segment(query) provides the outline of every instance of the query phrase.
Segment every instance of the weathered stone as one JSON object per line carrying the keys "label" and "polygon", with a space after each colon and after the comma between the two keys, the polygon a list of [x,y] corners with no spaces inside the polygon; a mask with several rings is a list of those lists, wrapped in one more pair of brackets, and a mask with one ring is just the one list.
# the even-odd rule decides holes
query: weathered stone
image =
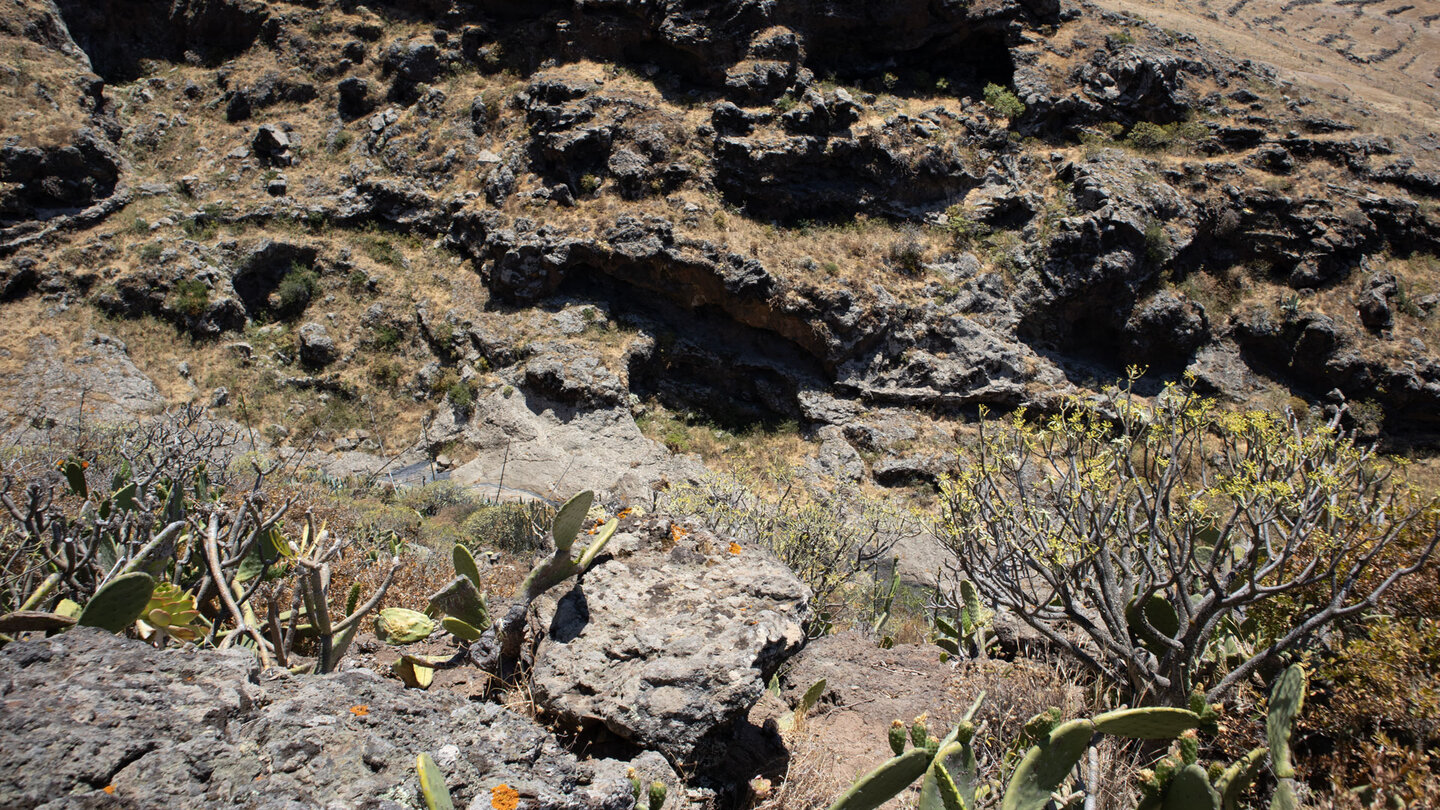
{"label": "weathered stone", "polygon": [[291,143],[289,135],[281,128],[268,124],[259,128],[252,142],[252,148],[257,158],[272,166],[291,166],[295,158],[291,152]]}
{"label": "weathered stone", "polygon": [[316,322],[310,322],[301,326],[298,332],[298,348],[300,360],[304,365],[317,368],[326,366],[335,361],[338,351],[333,340],[329,335],[324,325]]}
{"label": "weathered stone", "polygon": [[11,807],[80,808],[108,801],[143,807],[226,808],[244,806],[272,808],[340,805],[390,810],[420,805],[414,760],[421,751],[443,760],[447,784],[461,807],[472,800],[488,808],[492,788],[503,783],[517,789],[536,810],[616,810],[629,807],[631,787],[623,764],[606,759],[583,765],[540,726],[495,704],[473,703],[447,692],[416,692],[363,669],[324,676],[261,677],[252,653],[164,651],[96,629],[78,628],[46,640],[10,644],[0,651],[0,688],[7,702],[0,723],[0,805]]}
{"label": "weathered stone", "polygon": [[704,771],[721,763],[736,725],[759,699],[768,676],[804,643],[810,590],[765,550],[752,546],[741,547],[704,530],[672,530],[669,520],[651,518],[616,535],[606,549],[610,557],[590,570],[582,581],[560,599],[534,658],[533,688],[537,704],[569,721],[590,728],[601,727],[640,747],[658,750],[673,762],[690,764]]}

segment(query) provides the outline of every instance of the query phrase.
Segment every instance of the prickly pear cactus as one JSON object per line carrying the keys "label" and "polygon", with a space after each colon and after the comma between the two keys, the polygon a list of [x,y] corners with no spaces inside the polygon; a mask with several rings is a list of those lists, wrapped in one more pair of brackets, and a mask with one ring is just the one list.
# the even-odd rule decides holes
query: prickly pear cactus
{"label": "prickly pear cactus", "polygon": [[435,627],[434,622],[420,612],[403,608],[388,608],[379,612],[375,620],[375,631],[377,636],[388,644],[397,645],[413,643],[428,637]]}
{"label": "prickly pear cactus", "polygon": [[858,780],[830,806],[829,810],[872,810],[896,795],[925,773],[931,761],[931,754],[922,748],[914,748],[885,762]]}
{"label": "prickly pear cactus", "polygon": [[417,758],[416,766],[419,777],[421,791],[428,810],[454,810],[454,805],[443,775],[431,756],[428,752],[422,752]]}
{"label": "prickly pear cactus", "polygon": [[455,571],[457,575],[466,577],[478,591],[481,587],[478,567],[473,556],[466,546],[456,543],[452,550],[452,558]]}
{"label": "prickly pear cactus", "polygon": [[471,642],[477,641],[483,636],[483,631],[460,619],[452,617],[446,617],[440,622],[443,628],[454,636],[464,641]]}
{"label": "prickly pear cactus", "polygon": [[1264,762],[1268,748],[1260,747],[1253,750],[1224,770],[1215,781],[1215,787],[1221,793],[1222,809],[1227,810],[1235,810],[1238,804],[1239,798],[1254,780]]}
{"label": "prickly pear cactus", "polygon": [[552,525],[552,534],[558,550],[568,552],[584,524],[593,500],[593,492],[588,490],[579,493],[568,500],[558,511]]}
{"label": "prickly pear cactus", "polygon": [[1136,739],[1167,739],[1176,737],[1186,730],[1198,727],[1201,721],[1200,716],[1190,710],[1162,707],[1155,708],[1125,709],[1108,712],[1094,717],[1096,731],[1106,734]]}
{"label": "prickly pear cactus", "polygon": [[141,571],[119,576],[102,586],[84,607],[78,619],[78,625],[100,627],[114,633],[121,633],[141,616],[150,600],[155,587],[155,580],[149,575]]}
{"label": "prickly pear cactus", "polygon": [[1042,810],[1050,801],[1051,795],[1064,781],[1088,747],[1095,730],[1094,724],[1089,719],[1076,719],[1055,727],[1043,741],[1030,748],[1014,772],[1002,801],[1002,810]]}
{"label": "prickly pear cactus", "polygon": [[1269,712],[1266,725],[1267,739],[1271,753],[1273,771],[1277,778],[1283,779],[1294,778],[1295,772],[1291,755],[1290,743],[1294,720],[1303,708],[1306,689],[1306,675],[1302,665],[1294,664],[1285,670],[1276,681],[1271,694]]}
{"label": "prickly pear cactus", "polygon": [[1221,798],[1211,785],[1206,771],[1197,764],[1187,765],[1175,774],[1166,793],[1163,810],[1220,810]]}
{"label": "prickly pear cactus", "polygon": [[898,756],[904,753],[906,745],[907,735],[906,728],[901,720],[894,719],[888,732],[888,742],[894,754]]}

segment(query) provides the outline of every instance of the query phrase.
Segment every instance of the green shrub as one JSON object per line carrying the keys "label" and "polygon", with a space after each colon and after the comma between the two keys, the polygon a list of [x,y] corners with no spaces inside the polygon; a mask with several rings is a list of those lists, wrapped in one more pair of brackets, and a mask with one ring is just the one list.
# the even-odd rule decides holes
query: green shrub
{"label": "green shrub", "polygon": [[469,413],[474,403],[475,392],[469,383],[457,379],[446,389],[446,398],[454,407],[464,413]]}
{"label": "green shrub", "polygon": [[303,311],[320,288],[318,276],[314,270],[296,263],[281,280],[274,292],[277,310],[282,314],[295,315]]}
{"label": "green shrub", "polygon": [[889,247],[888,258],[891,266],[911,276],[917,276],[922,273],[925,256],[925,247],[915,233],[907,231]]}
{"label": "green shrub", "polygon": [[403,334],[398,327],[388,324],[383,324],[372,329],[374,334],[371,343],[377,349],[388,352],[397,350],[403,341]]}
{"label": "green shrub", "polygon": [[588,173],[580,178],[578,186],[580,192],[587,195],[595,193],[600,188],[602,181],[597,175]]}
{"label": "green shrub", "polygon": [[499,503],[481,506],[462,523],[461,533],[470,548],[495,548],[515,554],[530,554],[543,549],[544,529],[553,519],[554,510],[538,502],[526,503]]}
{"label": "green shrub", "polygon": [[424,517],[433,517],[444,509],[474,504],[475,498],[464,488],[450,481],[435,481],[416,487],[410,487],[403,490],[397,500],[402,505],[412,509]]}
{"label": "green shrub", "polygon": [[1006,118],[1016,118],[1025,112],[1026,107],[1013,92],[1006,88],[991,82],[983,88],[983,96],[987,105]]}
{"label": "green shrub", "polygon": [[1162,149],[1170,145],[1174,138],[1173,131],[1166,127],[1145,121],[1135,123],[1126,138],[1126,143],[1133,148],[1146,151],[1152,151]]}
{"label": "green shrub", "polygon": [[386,358],[380,358],[371,365],[369,372],[370,379],[377,385],[386,388],[394,388],[398,385],[404,374],[404,367],[394,359]]}
{"label": "green shrub", "polygon": [[193,279],[184,279],[177,283],[171,293],[169,305],[172,309],[189,317],[195,317],[203,313],[209,305],[209,289],[203,282]]}
{"label": "green shrub", "polygon": [[[916,515],[853,491],[843,499],[807,490],[797,481],[793,470],[776,465],[759,478],[740,477],[711,473],[664,491],[660,507],[668,513],[694,516],[719,535],[733,537],[742,545],[757,542],[773,553],[811,587],[818,620],[812,630],[822,630],[847,618],[870,622],[872,606],[863,586],[855,590],[865,567],[885,559],[899,538],[917,535],[923,528]],[[864,604],[852,604],[848,599],[857,595]]]}
{"label": "green shrub", "polygon": [[1170,259],[1172,250],[1172,244],[1168,233],[1161,222],[1156,219],[1151,218],[1146,221],[1143,235],[1146,255],[1147,260],[1153,264],[1159,265]]}
{"label": "green shrub", "polygon": [[157,242],[149,242],[140,246],[137,250],[137,256],[141,261],[152,264],[158,261],[161,257],[163,253],[163,247]]}
{"label": "green shrub", "polygon": [[[1392,480],[1389,464],[1341,431],[1337,422],[1307,425],[1292,413],[1226,411],[1183,384],[1171,384],[1150,403],[1132,394],[1139,370],[1133,368],[1126,387],[1109,389],[1106,402],[1073,400],[1051,416],[1030,420],[1022,413],[1002,423],[982,421],[978,442],[957,456],[957,471],[942,481],[942,518],[936,532],[987,604],[999,604],[1133,701],[1185,706],[1192,689],[1203,688],[1211,702],[1276,658],[1311,641],[1331,624],[1366,610],[1401,576],[1420,569],[1435,551],[1436,535],[1410,545],[1411,527],[1434,503]],[[1267,629],[1245,619],[1276,605],[1282,621]],[[1083,643],[1058,627],[1067,622],[1088,638]]]}
{"label": "green shrub", "polygon": [[363,243],[363,250],[370,259],[380,264],[390,266],[398,269],[404,267],[403,255],[389,238],[381,236],[372,236]]}

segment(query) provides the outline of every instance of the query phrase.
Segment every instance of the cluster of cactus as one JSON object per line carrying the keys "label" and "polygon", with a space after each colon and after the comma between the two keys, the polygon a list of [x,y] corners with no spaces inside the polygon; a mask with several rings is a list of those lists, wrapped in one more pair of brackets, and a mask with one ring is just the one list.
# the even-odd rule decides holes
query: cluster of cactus
{"label": "cluster of cactus", "polygon": [[618,528],[619,520],[612,518],[594,531],[593,538],[578,557],[572,556],[575,543],[585,525],[594,497],[593,491],[579,492],[564,503],[556,513],[550,532],[555,548],[552,554],[534,566],[524,580],[504,615],[492,622],[484,597],[478,590],[478,571],[469,551],[457,546],[455,552],[456,578],[431,598],[431,612],[449,614],[442,624],[453,634],[479,644],[469,654],[481,668],[506,678],[519,659],[529,607],[540,595],[569,578],[583,574],[596,560]]}
{"label": "cluster of cactus", "polygon": [[983,608],[976,590],[969,580],[960,580],[961,604],[953,623],[937,612],[930,641],[942,649],[942,658],[961,655],[963,650],[980,658],[986,657],[988,648],[997,640],[987,634],[987,628],[991,619],[991,613]]}
{"label": "cluster of cactus", "polygon": [[667,786],[663,781],[655,780],[646,787],[641,778],[632,768],[629,775],[632,787],[633,805],[637,810],[641,807],[642,798],[647,800],[647,810],[662,810],[667,796]]}
{"label": "cluster of cactus", "polygon": [[1193,733],[1182,735],[1174,749],[1151,769],[1141,772],[1141,786],[1144,796],[1138,810],[1236,810],[1241,795],[1260,773],[1268,754],[1277,785],[1271,801],[1271,810],[1293,810],[1297,805],[1294,787],[1295,774],[1290,746],[1290,738],[1295,720],[1303,706],[1306,687],[1306,676],[1302,666],[1295,664],[1285,670],[1273,684],[1266,724],[1268,746],[1257,747],[1229,766],[1213,763],[1206,767],[1199,762],[1199,741]]}
{"label": "cluster of cactus", "polygon": [[[1118,710],[1063,722],[1057,708],[1032,717],[1025,725],[1025,737],[1032,743],[1014,770],[999,804],[1003,810],[1044,810],[1100,735],[1149,740],[1176,739],[1175,750],[1142,775],[1143,810],[1232,810],[1257,775],[1268,752],[1278,784],[1270,810],[1293,810],[1296,806],[1289,741],[1293,722],[1303,705],[1306,675],[1298,664],[1287,669],[1274,684],[1267,721],[1268,747],[1257,748],[1229,766],[1200,764],[1198,728],[1215,726],[1218,707],[1206,705],[1198,694],[1187,709],[1161,707]],[[966,810],[976,807],[978,781],[976,759],[970,743],[975,731],[972,719],[984,696],[983,692],[958,724],[943,741],[929,735],[922,715],[907,729],[899,719],[893,722],[888,738],[895,756],[858,780],[830,806],[830,810],[872,810],[923,777],[918,810]],[[907,738],[914,748],[905,750]]]}
{"label": "cluster of cactus", "polygon": [[480,589],[480,576],[478,566],[473,555],[467,547],[457,543],[452,549],[452,558],[455,574],[454,578],[438,592],[431,596],[425,612],[432,617],[440,617],[442,627],[457,638],[467,643],[477,641],[490,626],[491,622],[486,597]]}
{"label": "cluster of cactus", "polygon": [[[37,555],[48,561],[49,574],[14,611],[0,618],[0,632],[57,631],[76,624],[100,627],[118,633],[130,630],[159,647],[172,642],[249,646],[267,668],[277,663],[295,672],[332,670],[351,642],[362,618],[378,605],[401,563],[395,558],[376,593],[362,606],[358,584],[351,588],[343,619],[330,620],[330,562],[345,548],[307,514],[299,538],[287,537],[280,524],[291,501],[264,515],[265,495],[254,490],[235,507],[224,503],[225,487],[212,484],[203,459],[205,441],[220,441],[218,435],[189,433],[173,427],[141,435],[143,447],[179,448],[174,455],[149,460],[156,467],[143,475],[126,461],[119,464],[107,487],[97,485],[87,463],[72,459],[58,465],[69,493],[84,500],[73,514],[51,508],[50,487],[29,486],[24,504],[6,503]],[[300,637],[317,639],[318,660],[300,663],[289,660]],[[262,584],[283,577],[292,579],[289,610],[276,603],[278,590]],[[132,452],[131,459],[150,457]]]}
{"label": "cluster of cactus", "polygon": [[[918,779],[922,780],[919,810],[958,810],[975,807],[975,791],[978,777],[976,761],[971,743],[975,732],[973,717],[985,697],[982,693],[951,732],[942,740],[930,735],[923,716],[916,718],[908,728],[899,720],[894,721],[889,733],[889,743],[895,756],[858,780],[832,804],[830,810],[872,810],[895,796]],[[913,747],[906,751],[907,740]]]}

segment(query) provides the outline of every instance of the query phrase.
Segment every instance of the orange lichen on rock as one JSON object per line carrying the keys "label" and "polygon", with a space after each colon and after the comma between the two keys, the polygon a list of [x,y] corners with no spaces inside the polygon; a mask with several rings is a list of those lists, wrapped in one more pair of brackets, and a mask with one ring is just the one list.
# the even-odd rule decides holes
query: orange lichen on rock
{"label": "orange lichen on rock", "polygon": [[493,787],[491,805],[494,810],[514,810],[518,804],[519,795],[517,790],[503,783]]}

